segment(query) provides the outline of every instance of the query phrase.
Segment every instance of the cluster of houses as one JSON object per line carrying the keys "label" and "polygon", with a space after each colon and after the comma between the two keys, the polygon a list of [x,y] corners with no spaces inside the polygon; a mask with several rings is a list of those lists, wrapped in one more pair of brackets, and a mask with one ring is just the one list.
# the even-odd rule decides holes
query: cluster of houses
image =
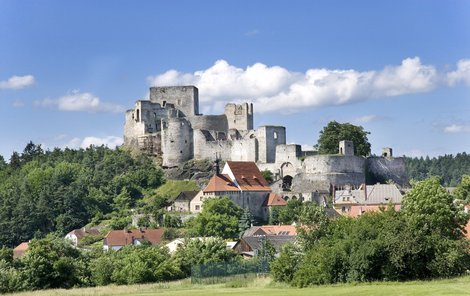
{"label": "cluster of houses", "polygon": [[[237,205],[250,211],[253,216],[266,221],[269,216],[269,212],[275,207],[282,207],[287,205],[287,200],[273,191],[254,162],[227,161],[221,171],[217,162],[215,166],[216,172],[203,189],[199,191],[181,192],[173,201],[168,210],[177,213],[189,213],[196,214],[202,211],[205,199],[227,196]],[[362,185],[358,187],[347,186],[333,189],[333,207],[327,209],[328,215],[332,217],[342,215],[356,217],[368,212],[377,211],[386,206],[392,206],[400,210],[403,194],[395,184],[377,184],[375,185]],[[295,239],[297,235],[295,225],[266,225],[264,226],[254,226],[247,230],[237,242],[227,242],[227,246],[245,258],[256,256],[263,241],[269,241],[277,251],[286,243]],[[103,239],[103,250],[118,250],[125,246],[146,243],[153,245],[160,245],[164,240],[164,229],[158,229],[137,228],[110,231]],[[85,237],[100,235],[100,229],[94,228],[80,228],[72,231],[65,236],[75,247],[79,247]],[[14,258],[21,257],[28,248],[28,243],[22,243],[14,249]],[[185,239],[177,239],[165,245],[173,252],[184,243]],[[191,238],[201,240],[206,238]]]}

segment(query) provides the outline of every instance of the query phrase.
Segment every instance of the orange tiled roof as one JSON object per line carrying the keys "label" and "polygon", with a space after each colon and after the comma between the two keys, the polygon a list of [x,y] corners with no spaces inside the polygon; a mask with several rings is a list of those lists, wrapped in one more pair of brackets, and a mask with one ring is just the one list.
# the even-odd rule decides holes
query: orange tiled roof
{"label": "orange tiled roof", "polygon": [[258,229],[252,229],[255,230],[252,235],[286,235],[293,236],[297,235],[296,227],[292,225],[264,225],[266,226],[261,226],[260,225]]}
{"label": "orange tiled roof", "polygon": [[280,196],[275,193],[270,193],[267,197],[266,205],[264,206],[286,206],[287,204],[287,202]]}
{"label": "orange tiled roof", "polygon": [[162,229],[134,229],[132,230],[115,230],[108,233],[104,239],[104,244],[110,246],[121,246],[132,245],[135,240],[145,240],[149,241],[152,245],[156,245],[162,242],[164,230]]}
{"label": "orange tiled roof", "polygon": [[227,161],[225,165],[228,165],[236,180],[241,190],[246,191],[272,191],[268,183],[264,178],[258,168],[254,162],[238,161]]}
{"label": "orange tiled roof", "polygon": [[211,192],[232,191],[240,191],[240,189],[231,181],[229,176],[224,174],[225,175],[214,175],[209,181],[207,185],[203,190],[203,192]]}

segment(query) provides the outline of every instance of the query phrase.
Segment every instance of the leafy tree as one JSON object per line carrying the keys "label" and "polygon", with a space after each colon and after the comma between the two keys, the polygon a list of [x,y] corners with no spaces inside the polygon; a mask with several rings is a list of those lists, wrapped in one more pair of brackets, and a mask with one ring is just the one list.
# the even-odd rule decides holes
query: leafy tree
{"label": "leafy tree", "polygon": [[291,224],[298,221],[299,216],[301,212],[303,205],[302,201],[301,201],[297,199],[292,199],[287,202],[287,205],[279,209],[278,214],[278,219],[281,224]]}
{"label": "leafy tree", "polygon": [[318,150],[320,154],[339,154],[339,142],[343,140],[348,140],[353,141],[355,154],[356,155],[368,156],[371,151],[371,145],[368,140],[367,136],[370,132],[365,131],[362,126],[356,126],[349,123],[339,123],[335,121],[331,121],[320,132],[318,142],[315,146]]}
{"label": "leafy tree", "polygon": [[178,264],[186,276],[189,276],[191,272],[191,266],[212,263],[228,262],[233,260],[236,258],[236,254],[231,250],[227,249],[224,241],[219,238],[212,238],[202,239],[194,238],[185,240],[184,244],[177,250],[174,256],[175,263]]}
{"label": "leafy tree", "polygon": [[10,167],[13,167],[11,168],[16,169],[20,167],[21,166],[21,162],[19,153],[15,151],[14,151],[11,156],[10,159]]}
{"label": "leafy tree", "polygon": [[470,175],[463,175],[460,183],[457,187],[453,193],[453,194],[456,198],[466,202],[466,203],[470,203]]}
{"label": "leafy tree", "polygon": [[258,257],[267,262],[270,263],[275,259],[275,254],[277,253],[275,248],[270,241],[266,239],[262,239],[261,245],[258,253]]}
{"label": "leafy tree", "polygon": [[303,204],[301,211],[299,215],[299,225],[297,228],[298,235],[301,240],[303,244],[305,249],[309,249],[313,247],[314,244],[327,234],[329,221],[325,210],[323,207],[319,206],[316,203],[308,202]]}
{"label": "leafy tree", "polygon": [[468,221],[468,216],[464,213],[463,209],[456,204],[451,194],[446,191],[440,184],[440,179],[437,177],[431,177],[423,181],[417,182],[412,189],[405,196],[403,202],[403,213],[414,229],[427,235],[436,234],[442,237],[457,239],[462,237],[462,227]]}
{"label": "leafy tree", "polygon": [[239,221],[239,237],[241,238],[245,232],[245,231],[251,227],[253,218],[249,210],[247,209],[245,209]]}
{"label": "leafy tree", "polygon": [[268,183],[272,183],[274,179],[273,173],[269,170],[266,169],[266,170],[261,171],[261,173],[264,178]]}
{"label": "leafy tree", "polygon": [[196,233],[201,236],[214,236],[224,238],[234,238],[238,237],[239,231],[238,226],[239,220],[243,212],[241,208],[236,205],[227,197],[216,198],[210,198],[205,200],[203,204],[203,208],[201,212],[194,221],[193,226]]}
{"label": "leafy tree", "polygon": [[49,236],[41,240],[31,240],[28,251],[25,256],[21,258],[22,270],[22,274],[24,277],[25,285],[28,289],[69,288],[88,284],[86,269],[82,260],[82,257],[79,251],[71,246],[71,244],[62,239],[54,238],[53,236]]}
{"label": "leafy tree", "polygon": [[4,170],[7,166],[7,163],[6,163],[4,158],[1,154],[0,156],[0,171]]}
{"label": "leafy tree", "polygon": [[293,279],[294,273],[298,270],[299,266],[302,261],[303,253],[300,248],[296,244],[288,243],[282,247],[279,257],[274,260],[270,265],[271,273],[275,281],[291,283]]}

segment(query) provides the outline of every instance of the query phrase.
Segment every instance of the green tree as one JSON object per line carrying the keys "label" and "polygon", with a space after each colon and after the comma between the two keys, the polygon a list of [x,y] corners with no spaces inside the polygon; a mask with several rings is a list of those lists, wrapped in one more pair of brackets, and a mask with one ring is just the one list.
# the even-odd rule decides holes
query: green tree
{"label": "green tree", "polygon": [[302,201],[301,201],[297,199],[292,199],[287,202],[287,205],[279,209],[277,215],[278,221],[282,224],[291,224],[295,222],[298,222],[299,216],[302,210],[303,205]]}
{"label": "green tree", "polygon": [[355,154],[356,155],[368,156],[371,151],[371,145],[368,140],[367,136],[370,132],[365,131],[362,126],[358,126],[347,123],[339,123],[335,121],[331,121],[320,131],[320,135],[317,143],[315,146],[318,150],[320,154],[339,154],[339,142],[343,140],[348,140],[353,141]]}
{"label": "green tree", "polygon": [[274,179],[273,173],[269,170],[266,169],[266,170],[261,171],[261,173],[264,178],[268,183],[272,183]]}
{"label": "green tree", "polygon": [[306,202],[302,206],[298,221],[299,225],[297,228],[298,235],[303,244],[304,248],[308,249],[312,248],[314,244],[327,234],[328,230],[329,220],[326,213],[325,209],[315,203],[310,202]]}
{"label": "green tree", "polygon": [[247,209],[246,208],[243,212],[242,216],[240,217],[239,224],[239,237],[241,238],[246,230],[250,228],[252,223],[253,218],[249,210]]}
{"label": "green tree", "polygon": [[88,285],[87,271],[79,251],[72,247],[70,243],[62,239],[54,238],[53,236],[49,236],[41,240],[31,240],[28,251],[25,256],[21,258],[22,270],[22,275],[24,276],[25,286],[29,289],[68,288],[76,286]]}
{"label": "green tree", "polygon": [[236,205],[227,197],[216,198],[210,198],[205,200],[203,204],[203,209],[193,222],[193,228],[198,235],[205,236],[214,236],[229,239],[237,238],[239,233],[238,224],[243,211],[240,207]]}
{"label": "green tree", "polygon": [[461,181],[453,193],[453,194],[456,198],[466,202],[466,203],[470,203],[470,175],[463,175],[461,179]]}
{"label": "green tree", "polygon": [[468,219],[468,217],[464,212],[462,207],[455,203],[451,194],[447,192],[445,188],[441,186],[439,177],[431,177],[423,181],[417,182],[409,192],[405,196],[403,202],[403,213],[408,222],[411,223],[412,227],[418,231],[426,235],[435,234],[445,238],[458,239],[462,237],[462,230]]}
{"label": "green tree", "polygon": [[236,254],[231,250],[227,249],[225,242],[219,238],[210,238],[204,239],[195,238],[191,239],[186,239],[181,247],[175,252],[174,259],[175,263],[180,266],[180,268],[186,276],[190,275],[192,266],[213,263],[228,262],[233,260],[236,258]]}
{"label": "green tree", "polygon": [[291,283],[295,272],[298,270],[299,266],[302,261],[303,253],[300,249],[300,247],[292,243],[288,243],[282,247],[279,257],[272,262],[270,266],[271,270],[271,274],[275,281]]}

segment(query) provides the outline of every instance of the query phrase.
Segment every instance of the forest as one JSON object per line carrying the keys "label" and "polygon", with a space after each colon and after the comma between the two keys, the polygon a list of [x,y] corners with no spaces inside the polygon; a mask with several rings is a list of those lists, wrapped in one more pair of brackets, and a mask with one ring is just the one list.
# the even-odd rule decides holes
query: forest
{"label": "forest", "polygon": [[407,157],[405,158],[406,166],[406,171],[410,180],[420,181],[431,176],[439,176],[441,179],[441,185],[448,187],[454,187],[459,184],[462,176],[466,174],[470,174],[470,156],[465,152],[454,155],[450,154],[431,158],[427,157],[413,158]]}

